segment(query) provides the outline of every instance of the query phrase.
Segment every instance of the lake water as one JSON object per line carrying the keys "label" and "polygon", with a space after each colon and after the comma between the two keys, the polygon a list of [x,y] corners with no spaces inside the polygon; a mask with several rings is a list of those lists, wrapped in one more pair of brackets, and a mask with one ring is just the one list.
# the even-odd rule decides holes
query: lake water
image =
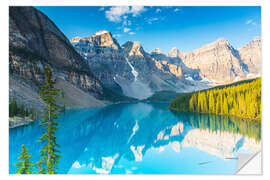
{"label": "lake water", "polygon": [[[112,105],[102,108],[69,110],[59,116],[59,129],[57,133],[57,140],[61,147],[61,153],[62,157],[58,166],[58,173],[65,174],[234,174],[237,170],[239,153],[246,154],[252,154],[260,151],[261,147],[260,138],[261,128],[259,123],[241,120],[236,118],[212,115],[207,115],[183,113],[174,113],[168,110],[168,103],[133,103],[131,104],[120,104]],[[17,160],[20,153],[22,144],[29,148],[32,155],[32,161],[37,162],[39,159],[39,154],[40,144],[38,140],[41,134],[40,122],[35,122],[26,126],[10,129],[9,150],[10,150],[9,163],[10,174],[14,174],[15,170],[14,164]]]}

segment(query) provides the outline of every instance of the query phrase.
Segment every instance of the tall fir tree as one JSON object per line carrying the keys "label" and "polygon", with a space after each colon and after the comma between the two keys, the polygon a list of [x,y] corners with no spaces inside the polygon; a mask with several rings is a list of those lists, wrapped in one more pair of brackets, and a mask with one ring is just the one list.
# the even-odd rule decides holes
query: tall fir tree
{"label": "tall fir tree", "polygon": [[19,168],[17,169],[16,170],[16,174],[33,174],[32,168],[33,166],[32,161],[30,161],[31,158],[31,154],[28,153],[28,149],[26,149],[24,143],[22,146],[22,150],[21,154],[18,158],[19,162],[14,165]]}
{"label": "tall fir tree", "polygon": [[13,99],[11,103],[9,105],[9,117],[13,117],[17,115],[18,113],[18,106],[16,100],[17,99]]}
{"label": "tall fir tree", "polygon": [[42,173],[49,174],[56,174],[57,166],[59,162],[60,154],[59,156],[60,151],[58,149],[61,147],[57,144],[57,140],[55,134],[56,133],[58,124],[57,124],[56,120],[58,117],[57,113],[58,113],[59,108],[57,104],[56,103],[56,98],[59,94],[59,90],[54,87],[55,83],[53,79],[52,72],[51,68],[47,65],[44,69],[45,73],[45,84],[41,87],[42,89],[40,95],[41,99],[42,99],[46,106],[46,110],[43,110],[42,124],[44,132],[40,139],[40,141],[43,145],[42,149],[40,150],[40,154],[41,158],[37,165],[38,165],[39,169],[39,173],[44,174]]}
{"label": "tall fir tree", "polygon": [[24,104],[22,104],[20,109],[20,113],[21,117],[23,117],[24,119],[25,115],[25,111]]}

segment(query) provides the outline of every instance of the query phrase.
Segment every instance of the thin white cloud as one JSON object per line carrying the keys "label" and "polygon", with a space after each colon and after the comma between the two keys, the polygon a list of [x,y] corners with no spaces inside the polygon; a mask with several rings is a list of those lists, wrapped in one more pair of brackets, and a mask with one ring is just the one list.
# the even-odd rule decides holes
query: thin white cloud
{"label": "thin white cloud", "polygon": [[105,11],[106,18],[110,21],[113,22],[120,22],[122,20],[121,17],[122,16],[125,14],[129,13],[130,12],[130,8],[127,6],[114,6],[116,7],[111,7],[109,10]]}
{"label": "thin white cloud", "polygon": [[130,12],[131,14],[132,12],[132,16],[135,17],[141,13],[147,10],[143,7],[145,6],[132,6]]}
{"label": "thin white cloud", "polygon": [[146,11],[146,7],[145,9],[144,6],[130,6],[132,7],[126,6],[113,6],[115,7],[111,7],[109,10],[105,11],[105,15],[108,20],[112,22],[120,22],[124,19],[127,19],[127,15],[129,14],[133,16],[134,17],[138,16],[141,13],[145,11]]}
{"label": "thin white cloud", "polygon": [[123,22],[123,26],[130,26],[132,24],[131,21],[132,20],[124,19]]}
{"label": "thin white cloud", "polygon": [[130,35],[135,35],[137,33],[133,32],[129,32]]}
{"label": "thin white cloud", "polygon": [[159,8],[157,8],[155,12],[158,13],[160,13],[162,10]]}
{"label": "thin white cloud", "polygon": [[[129,28],[134,22],[133,23],[134,17],[135,17],[139,16],[141,13],[147,11],[147,10],[148,9],[143,6],[115,6],[108,8],[105,12],[105,16],[109,21],[117,23],[121,23],[122,25],[116,29],[122,30],[120,29],[122,29],[124,33],[129,33],[127,34],[132,35],[136,34],[135,32],[131,32],[131,28]],[[115,37],[119,37],[121,36],[119,33],[119,36],[115,36]],[[136,23],[134,28],[136,29]]]}
{"label": "thin white cloud", "polygon": [[115,34],[112,36],[116,38],[121,37],[121,34]]}
{"label": "thin white cloud", "polygon": [[153,17],[151,18],[146,19],[146,21],[148,24],[152,24],[154,21],[158,21],[160,19],[156,17]]}
{"label": "thin white cloud", "polygon": [[250,19],[246,21],[246,24],[250,24],[254,21],[251,19]]}
{"label": "thin white cloud", "polygon": [[253,20],[255,19],[250,19],[246,21],[247,26],[248,25],[251,25],[256,26],[257,24],[258,23]]}
{"label": "thin white cloud", "polygon": [[129,28],[126,28],[126,26],[123,30],[124,32],[128,32],[132,29]]}

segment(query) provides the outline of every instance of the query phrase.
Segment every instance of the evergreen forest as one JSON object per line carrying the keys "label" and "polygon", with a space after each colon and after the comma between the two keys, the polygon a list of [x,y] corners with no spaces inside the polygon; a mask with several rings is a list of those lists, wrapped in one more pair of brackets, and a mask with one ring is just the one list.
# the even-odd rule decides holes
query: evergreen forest
{"label": "evergreen forest", "polygon": [[192,112],[213,114],[222,115],[226,115],[235,116],[247,119],[256,120],[260,121],[261,117],[261,78],[258,78],[251,81],[246,81],[240,82],[226,86],[218,87],[206,90],[190,93],[183,94],[172,100],[169,107],[171,110],[183,112]]}

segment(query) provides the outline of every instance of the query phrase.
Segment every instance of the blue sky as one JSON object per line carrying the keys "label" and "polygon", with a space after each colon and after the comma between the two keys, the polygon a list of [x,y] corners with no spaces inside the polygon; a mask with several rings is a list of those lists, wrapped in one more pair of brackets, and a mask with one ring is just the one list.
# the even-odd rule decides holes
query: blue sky
{"label": "blue sky", "polygon": [[107,30],[111,32],[121,45],[129,40],[134,41],[140,41],[144,49],[149,52],[155,48],[159,48],[166,53],[173,47],[177,47],[181,51],[188,52],[200,47],[205,44],[212,42],[221,37],[225,38],[237,49],[248,43],[256,36],[261,36],[261,8],[252,6],[233,6],[229,7],[223,6],[218,7],[196,6],[192,7],[186,6],[172,6],[168,7],[152,6],[153,7],[145,6],[119,6],[113,7],[109,6],[101,7],[95,6],[75,7],[69,6],[64,7],[44,6],[42,7],[36,7],[48,16],[60,29],[70,39],[75,36],[86,37],[90,36],[100,30]]}

